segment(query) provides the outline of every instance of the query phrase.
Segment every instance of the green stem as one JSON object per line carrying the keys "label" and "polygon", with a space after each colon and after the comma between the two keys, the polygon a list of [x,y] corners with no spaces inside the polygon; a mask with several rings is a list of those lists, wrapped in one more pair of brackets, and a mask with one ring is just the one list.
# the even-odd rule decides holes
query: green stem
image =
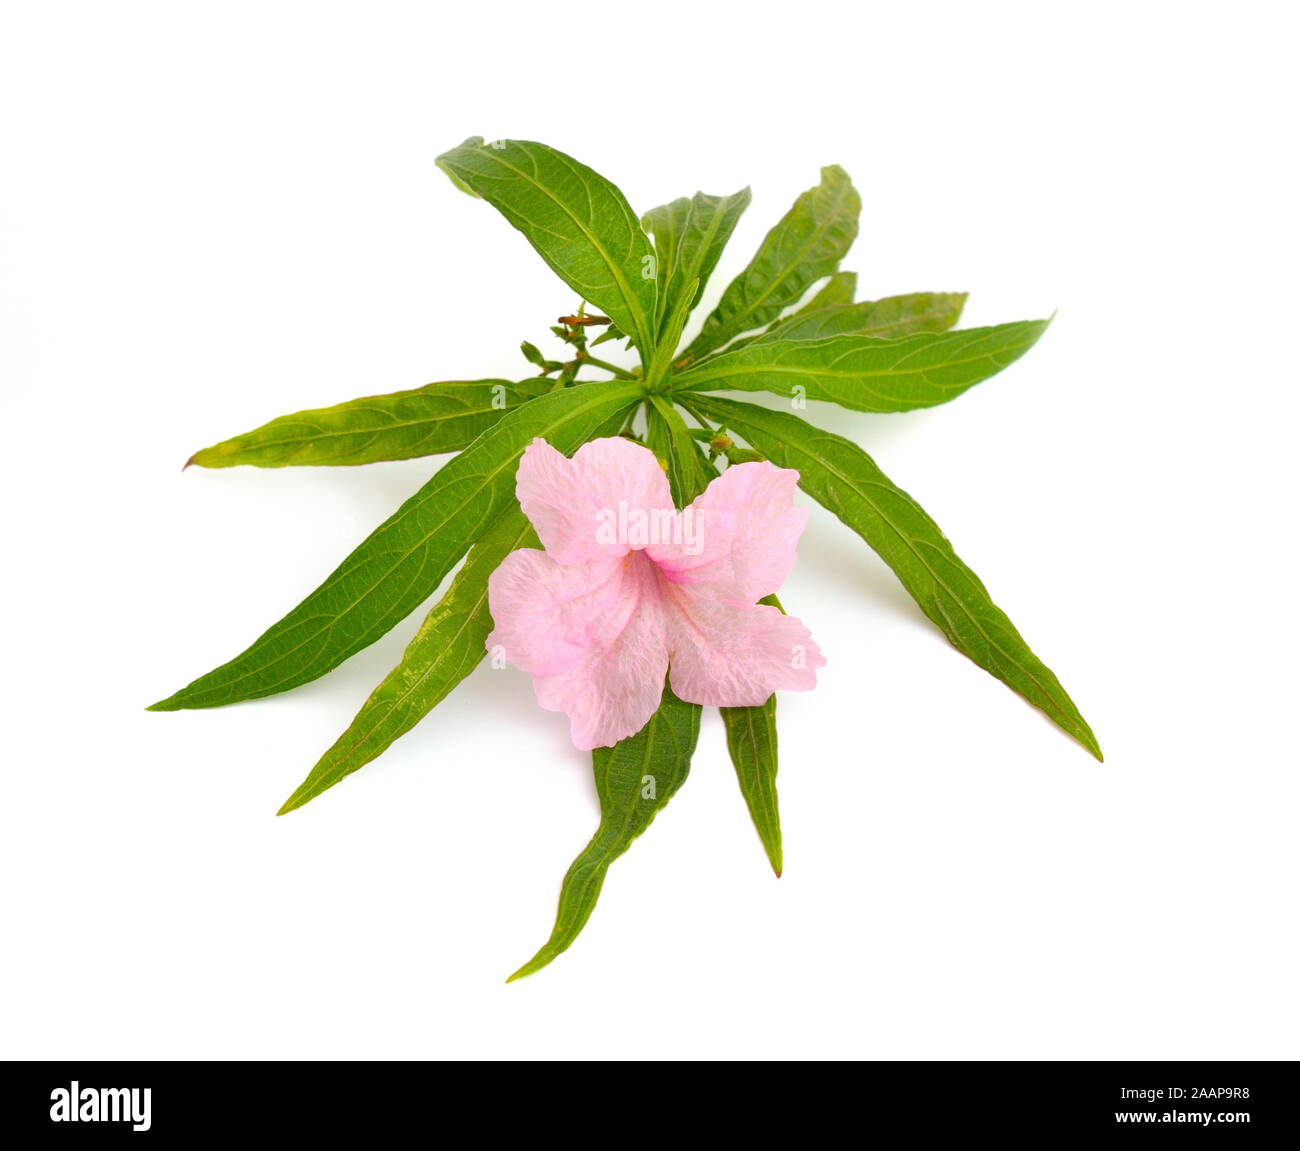
{"label": "green stem", "polygon": [[631,380],[636,378],[631,372],[593,356],[588,353],[584,352],[581,358],[582,363],[605,370],[611,373],[617,378]]}
{"label": "green stem", "polygon": [[716,431],[708,421],[700,415],[685,397],[678,395],[674,395],[671,399],[675,402],[684,410],[704,429],[712,434]]}

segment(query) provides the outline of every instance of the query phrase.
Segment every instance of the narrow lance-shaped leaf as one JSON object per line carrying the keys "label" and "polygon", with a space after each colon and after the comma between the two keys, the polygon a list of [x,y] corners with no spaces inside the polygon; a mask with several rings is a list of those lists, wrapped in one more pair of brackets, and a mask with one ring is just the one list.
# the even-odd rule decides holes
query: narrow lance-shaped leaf
{"label": "narrow lance-shaped leaf", "polygon": [[895,486],[858,445],[788,414],[745,403],[701,395],[691,404],[745,437],[751,445],[778,466],[798,469],[801,487],[840,518],[882,556],[926,614],[960,651],[1018,692],[1100,759],[1101,753],[1095,736],[1053,673],[1036,657],[1004,612],[993,601],[979,578],[962,562],[938,526],[908,494]]}
{"label": "narrow lance-shaped leaf", "polygon": [[553,270],[584,299],[603,311],[621,330],[633,336],[645,360],[654,346],[657,289],[655,257],[649,240],[621,191],[607,179],[561,152],[535,142],[502,140],[487,144],[475,137],[438,157],[436,163],[459,184],[491,203],[524,235]]}
{"label": "narrow lance-shaped leaf", "polygon": [[752,342],[767,342],[788,339],[815,340],[835,335],[850,334],[893,339],[920,332],[944,332],[953,327],[959,319],[967,297],[966,293],[915,293],[853,304],[808,309],[779,322]]}
{"label": "narrow lance-shaped leaf", "polygon": [[420,388],[352,400],[326,408],[311,409],[279,417],[251,431],[198,451],[189,462],[209,469],[246,465],[273,467],[305,465],[358,465],[462,450],[505,413],[550,390],[554,382],[539,377],[519,382],[495,379],[433,383]]}
{"label": "narrow lance-shaped leaf", "polygon": [[436,706],[479,664],[486,654],[485,641],[493,626],[488,607],[488,578],[508,553],[520,547],[537,546],[535,532],[517,505],[506,509],[473,547],[449,589],[428,614],[397,665],[376,688],[342,736],[329,749],[278,812],[282,815],[303,805],[378,756]]}
{"label": "narrow lance-shaped leaf", "polygon": [[277,693],[316,679],[387,632],[428,597],[472,543],[513,501],[517,460],[533,437],[542,436],[561,451],[570,452],[592,437],[615,431],[623,413],[641,397],[641,383],[613,380],[552,392],[508,413],[439,471],[353,552],[323,584],[240,655],[153,706],[151,710],[210,707]]}
{"label": "narrow lance-shaped leaf", "polygon": [[[730,196],[713,196],[698,191],[690,200],[684,197],[646,213],[642,221],[645,230],[652,233],[657,257],[659,289],[657,324],[661,330],[665,316],[671,316],[683,294],[689,295],[688,312],[697,304],[741,215],[750,203],[751,191],[747,187]],[[692,281],[698,281],[694,289],[689,291]]]}
{"label": "narrow lance-shaped leaf", "polygon": [[900,412],[942,404],[1013,363],[1036,342],[1051,321],[1043,319],[944,333],[924,332],[894,340],[858,335],[842,335],[813,340],[766,338],[724,353],[673,377],[674,391],[768,391],[789,398],[834,402],[851,409],[875,412]]}
{"label": "narrow lance-shaped leaf", "polygon": [[860,200],[846,172],[837,166],[824,167],[820,184],[801,195],[783,219],[769,232],[749,265],[731,282],[699,334],[680,358],[683,364],[696,361],[745,332],[762,327],[778,318],[785,308],[797,302],[814,282],[836,271],[838,264],[857,236]]}
{"label": "narrow lance-shaped leaf", "polygon": [[775,874],[780,878],[783,868],[782,845],[776,784],[778,760],[776,718],[776,697],[774,693],[762,706],[720,709],[725,728],[729,753],[751,817]]}
{"label": "narrow lance-shaped leaf", "polygon": [[813,341],[836,335],[852,334],[894,339],[920,332],[945,332],[959,320],[967,294],[919,293],[857,303],[805,308],[775,323],[761,333],[735,341],[726,350],[727,356],[743,347],[783,340]]}
{"label": "narrow lance-shaped leaf", "polygon": [[609,866],[645,830],[686,780],[698,736],[701,706],[681,701],[665,686],[660,708],[641,731],[610,748],[597,748],[593,753],[593,770],[602,813],[598,831],[564,876],[553,933],[536,955],[511,976],[509,982],[530,974],[547,965],[572,944],[589,918],[599,896]]}

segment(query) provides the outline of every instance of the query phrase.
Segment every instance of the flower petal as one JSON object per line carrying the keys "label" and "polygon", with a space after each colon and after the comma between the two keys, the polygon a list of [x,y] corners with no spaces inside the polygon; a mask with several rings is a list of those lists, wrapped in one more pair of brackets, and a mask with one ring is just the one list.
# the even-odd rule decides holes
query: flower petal
{"label": "flower petal", "polygon": [[682,525],[676,543],[653,545],[648,551],[669,581],[682,585],[711,584],[716,594],[750,604],[778,590],[795,564],[797,543],[809,513],[792,502],[799,473],[764,462],[753,462],[730,466],[680,516]]}
{"label": "flower petal", "polygon": [[584,444],[570,460],[539,437],[524,452],[518,469],[516,491],[521,507],[532,523],[548,555],[565,565],[624,555],[647,546],[654,521],[671,525],[674,508],[667,478],[652,451],[621,437],[607,437]]}
{"label": "flower petal", "polygon": [[810,691],[816,684],[815,670],[827,663],[803,622],[767,605],[751,605],[719,597],[704,589],[668,586],[664,595],[668,629],[671,689],[683,700],[709,706],[734,707],[762,705],[775,690]]}
{"label": "flower petal", "polygon": [[569,715],[572,740],[581,750],[610,745],[639,731],[659,707],[668,660],[665,623],[657,572],[644,557],[604,558],[585,564],[560,564],[543,552],[525,549],[510,553],[489,579],[489,606],[496,627],[486,641],[489,651],[533,675],[537,698],[543,707]]}

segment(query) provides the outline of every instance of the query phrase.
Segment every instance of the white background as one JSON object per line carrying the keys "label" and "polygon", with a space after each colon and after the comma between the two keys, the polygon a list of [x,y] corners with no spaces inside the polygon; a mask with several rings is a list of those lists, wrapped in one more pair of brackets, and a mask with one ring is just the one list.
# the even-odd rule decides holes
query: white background
{"label": "white background", "polygon": [[[863,4],[713,5],[636,6],[7,4],[0,19],[0,337],[5,527],[3,792],[0,796],[0,1054],[9,1057],[443,1057],[1294,1058],[1298,1056],[1295,690],[1296,192],[1293,18],[1280,6],[911,6],[905,16]],[[823,163],[844,164],[863,193],[863,232],[849,259],[864,298],[913,290],[970,290],[966,325],[1060,314],[1028,357],[945,408],[901,417],[807,412],[859,440],[927,508],[1081,706],[1108,755],[1101,766],[1016,696],[950,648],[875,556],[831,515],[815,508],[784,598],[830,657],[816,692],[781,700],[783,879],[771,875],[737,789],[716,714],[707,714],[689,784],[611,872],[599,907],[574,948],[536,978],[502,982],[548,936],[560,879],[598,818],[589,765],[519,672],[482,668],[380,760],[290,818],[272,815],[399,655],[419,616],[324,679],[277,699],[200,713],[146,714],[143,707],[236,653],[290,607],[430,474],[430,460],[355,469],[180,471],[190,452],[284,412],[441,379],[528,374],[515,349],[577,303],[502,218],[451,188],[432,158],[472,134],[542,139],[618,181],[639,211],[686,193],[754,187],[754,200],[710,289],[709,305]]]}

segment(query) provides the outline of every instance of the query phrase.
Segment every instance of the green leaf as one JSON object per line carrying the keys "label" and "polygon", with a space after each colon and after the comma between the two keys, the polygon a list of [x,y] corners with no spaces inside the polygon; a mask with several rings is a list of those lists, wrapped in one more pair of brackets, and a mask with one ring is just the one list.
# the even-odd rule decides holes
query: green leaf
{"label": "green leaf", "polygon": [[797,302],[814,282],[834,272],[857,235],[860,200],[846,172],[837,166],[824,167],[820,184],[801,195],[783,219],[768,233],[750,264],[731,282],[699,334],[682,356],[683,363],[695,362],[737,336],[775,321],[786,307]]}
{"label": "green leaf", "polygon": [[781,833],[776,788],[777,758],[776,699],[775,693],[761,706],[719,709],[725,726],[729,753],[750,814],[776,876],[780,877],[783,869]]}
{"label": "green leaf", "polygon": [[619,328],[633,336],[645,359],[654,346],[657,289],[654,253],[649,240],[620,190],[605,178],[566,155],[544,145],[526,141],[497,141],[487,144],[475,137],[436,158],[439,167],[497,208],[527,239],[562,280],[613,320]]}
{"label": "green leaf", "polygon": [[853,304],[856,292],[857,282],[857,272],[842,271],[831,274],[826,283],[810,301],[794,315],[800,315],[830,307]]}
{"label": "green leaf", "polygon": [[277,814],[283,815],[303,805],[377,757],[437,705],[479,664],[486,654],[485,641],[493,626],[488,604],[488,578],[510,552],[521,547],[539,546],[531,526],[517,505],[506,508],[472,549],[449,589],[428,614],[397,665],[375,689],[349,727],[321,759]]}
{"label": "green leaf", "polygon": [[851,409],[876,412],[900,412],[937,405],[947,401],[1014,362],[1037,341],[1051,320],[1021,322],[945,333],[920,333],[894,340],[862,335],[840,335],[811,341],[779,338],[758,339],[736,350],[725,351],[694,368],[673,375],[673,391],[764,390],[800,401],[805,399],[834,402]]}
{"label": "green leaf", "polygon": [[245,465],[276,467],[303,465],[358,465],[461,450],[506,413],[549,390],[552,382],[537,378],[520,382],[493,379],[436,383],[415,389],[353,400],[326,408],[307,410],[278,418],[251,431],[198,451],[189,462],[209,469]]}
{"label": "green leaf", "polygon": [[793,415],[716,397],[698,397],[691,404],[739,433],[777,466],[798,470],[801,487],[860,535],[889,565],[921,608],[958,649],[1024,697],[1101,760],[1097,739],[1053,673],[1037,658],[974,573],[962,562],[938,526],[908,494],[895,486],[866,453],[850,441],[809,424]]}
{"label": "green leaf", "polygon": [[678,508],[684,508],[702,493],[717,473],[703,456],[699,445],[679,413],[663,395],[651,395],[647,408],[648,444],[658,457],[667,462],[667,471],[674,502]]}
{"label": "green leaf", "polygon": [[508,982],[529,975],[547,965],[572,944],[589,918],[599,896],[609,866],[643,832],[686,780],[698,737],[701,706],[683,702],[665,685],[660,708],[641,731],[610,748],[597,748],[593,753],[593,766],[602,819],[594,837],[570,867],[563,881],[555,925],[549,939],[531,960],[510,976]]}
{"label": "green leaf", "polygon": [[804,310],[785,320],[780,321],[753,342],[766,342],[782,339],[815,340],[841,334],[865,335],[893,339],[920,332],[944,332],[953,327],[960,316],[968,294],[917,293],[852,304]]}
{"label": "green leaf", "polygon": [[[728,196],[713,196],[698,191],[690,200],[684,197],[645,213],[642,219],[643,228],[653,235],[658,267],[659,289],[657,322],[660,332],[665,317],[671,316],[683,294],[689,297],[688,312],[697,304],[741,215],[750,203],[751,193],[748,187]],[[689,290],[692,281],[699,281],[693,291]]]}
{"label": "green leaf", "polygon": [[624,413],[641,398],[641,383],[613,380],[552,392],[508,413],[441,469],[376,530],[314,592],[237,657],[155,705],[150,710],[213,707],[281,692],[318,678],[390,630],[424,601],[468,548],[513,503],[518,458],[534,437],[541,436],[567,454],[592,437],[615,431]]}
{"label": "green leaf", "polygon": [[793,339],[811,341],[843,334],[866,335],[893,340],[916,332],[943,332],[951,328],[958,320],[967,297],[965,293],[955,294],[920,293],[851,304],[816,307],[810,305],[768,327],[765,331],[733,342],[727,349],[727,355],[754,344]]}

